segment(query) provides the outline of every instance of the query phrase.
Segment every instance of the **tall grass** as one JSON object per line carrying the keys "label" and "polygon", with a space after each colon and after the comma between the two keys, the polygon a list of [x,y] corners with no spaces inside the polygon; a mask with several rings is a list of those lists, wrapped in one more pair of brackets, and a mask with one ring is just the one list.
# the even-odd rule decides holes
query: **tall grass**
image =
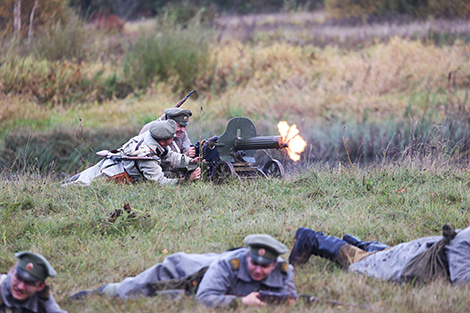
{"label": "tall grass", "polygon": [[142,89],[160,81],[167,82],[177,90],[187,90],[192,89],[200,76],[200,73],[211,67],[209,56],[209,49],[212,42],[212,34],[209,28],[200,22],[200,18],[196,16],[189,20],[187,26],[182,26],[175,15],[163,15],[154,30],[141,30],[138,38],[135,42],[128,45],[123,60],[123,72],[128,81],[136,88]]}
{"label": "tall grass", "polygon": [[88,39],[91,31],[91,29],[87,29],[85,22],[81,20],[75,14],[69,14],[67,21],[50,21],[42,28],[42,32],[34,39],[33,45],[33,49],[38,59],[45,59],[50,61],[69,60],[80,59],[85,60],[95,51],[92,51],[93,46]]}

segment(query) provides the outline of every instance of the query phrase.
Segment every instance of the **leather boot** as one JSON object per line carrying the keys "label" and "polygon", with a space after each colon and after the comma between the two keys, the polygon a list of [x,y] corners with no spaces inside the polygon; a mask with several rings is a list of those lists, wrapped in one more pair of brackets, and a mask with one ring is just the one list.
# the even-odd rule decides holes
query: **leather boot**
{"label": "leather boot", "polygon": [[311,249],[312,254],[325,258],[329,259],[329,260],[334,262],[336,261],[339,248],[345,244],[347,244],[347,242],[339,238],[332,236],[328,236],[321,232],[317,232],[315,237],[313,238],[312,251]]}
{"label": "leather boot", "polygon": [[367,252],[380,251],[390,247],[390,246],[384,244],[376,241],[363,241],[359,239],[358,238],[348,234],[346,234],[343,238],[343,240],[350,244],[359,248]]}
{"label": "leather boot", "polygon": [[297,230],[295,237],[296,241],[289,257],[289,263],[293,265],[298,265],[306,263],[312,254],[318,256],[326,258],[332,261],[336,261],[336,258],[339,248],[347,242],[335,237],[326,235],[322,232],[316,232],[311,229],[302,227]]}
{"label": "leather boot", "polygon": [[310,257],[312,253],[311,254],[313,239],[316,235],[316,232],[311,229],[307,228],[300,227],[296,232],[295,237],[296,241],[294,246],[289,257],[289,263],[293,265],[298,265],[306,263]]}

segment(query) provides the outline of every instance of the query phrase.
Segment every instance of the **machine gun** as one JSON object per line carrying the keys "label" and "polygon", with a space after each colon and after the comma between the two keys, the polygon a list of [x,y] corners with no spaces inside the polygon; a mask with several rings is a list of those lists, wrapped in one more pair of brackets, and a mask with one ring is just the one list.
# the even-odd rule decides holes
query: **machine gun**
{"label": "machine gun", "polygon": [[284,169],[282,165],[278,160],[271,158],[261,166],[255,159],[256,150],[263,149],[282,149],[288,146],[280,136],[257,136],[256,130],[255,126],[251,120],[245,117],[237,117],[231,119],[228,123],[225,131],[220,137],[216,136],[196,144],[196,150],[202,149],[202,158],[207,164],[210,178],[216,182],[220,182],[229,177],[235,178],[241,176],[284,177]]}

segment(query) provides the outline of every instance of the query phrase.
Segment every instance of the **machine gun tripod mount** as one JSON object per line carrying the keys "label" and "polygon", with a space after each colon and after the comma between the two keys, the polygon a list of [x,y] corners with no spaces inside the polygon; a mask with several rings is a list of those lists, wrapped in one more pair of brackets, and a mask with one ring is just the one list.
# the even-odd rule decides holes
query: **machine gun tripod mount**
{"label": "machine gun tripod mount", "polygon": [[237,117],[231,119],[228,123],[225,131],[220,137],[215,136],[202,143],[202,158],[207,162],[210,178],[216,182],[220,182],[227,178],[235,178],[241,176],[252,177],[256,176],[269,177],[284,177],[284,169],[282,165],[278,160],[271,158],[261,166],[255,159],[256,150],[265,149],[281,149],[287,147],[281,136],[257,136],[256,130],[255,126],[251,120],[245,117]]}

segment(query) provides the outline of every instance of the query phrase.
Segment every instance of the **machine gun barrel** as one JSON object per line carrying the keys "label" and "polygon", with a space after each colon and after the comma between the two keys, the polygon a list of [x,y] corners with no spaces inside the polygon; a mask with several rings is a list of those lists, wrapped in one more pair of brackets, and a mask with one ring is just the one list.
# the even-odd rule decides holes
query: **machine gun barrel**
{"label": "machine gun barrel", "polygon": [[242,150],[246,150],[269,149],[279,149],[283,148],[287,146],[283,141],[281,136],[256,136],[258,137],[240,138],[236,138],[234,142],[234,146],[233,147],[235,151]]}

